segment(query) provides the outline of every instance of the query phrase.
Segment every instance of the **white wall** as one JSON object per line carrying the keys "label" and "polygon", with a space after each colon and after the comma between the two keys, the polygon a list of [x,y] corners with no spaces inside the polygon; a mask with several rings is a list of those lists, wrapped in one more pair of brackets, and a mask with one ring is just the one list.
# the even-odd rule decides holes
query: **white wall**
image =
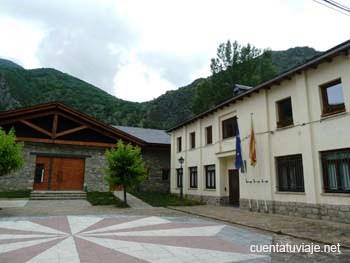
{"label": "white wall", "polygon": [[[228,181],[227,170],[234,168],[235,138],[222,140],[221,121],[230,117],[237,115],[242,144],[242,151],[243,159],[247,161],[247,172],[240,175],[240,198],[304,202],[309,203],[350,204],[350,194],[323,194],[322,172],[319,155],[320,151],[350,147],[350,58],[342,55],[337,57],[330,62],[322,63],[315,69],[308,69],[300,74],[296,74],[292,79],[283,81],[278,85],[254,94],[193,122],[172,132],[171,165],[171,192],[180,192],[176,187],[176,173],[175,168],[179,168],[178,159],[181,155],[185,159],[184,168],[184,193],[199,195],[228,196]],[[305,193],[294,193],[278,192],[276,186],[275,157],[293,154],[302,154],[303,162]],[[346,113],[328,118],[321,118],[322,104],[319,85],[338,78],[342,79]],[[291,96],[292,102],[294,126],[277,130],[277,121],[276,102]],[[256,141],[257,155],[257,165],[253,167],[249,165],[249,138],[251,113],[253,118]],[[205,190],[204,173],[203,166],[211,164],[216,164],[216,190]],[[188,166],[198,166],[198,190],[189,189]],[[205,128],[212,125],[213,129],[213,145],[205,145]],[[189,133],[196,131],[196,148],[190,150]],[[176,152],[176,140],[178,136],[182,136],[183,150],[180,154]],[[254,180],[268,181],[268,183],[245,183]]]}

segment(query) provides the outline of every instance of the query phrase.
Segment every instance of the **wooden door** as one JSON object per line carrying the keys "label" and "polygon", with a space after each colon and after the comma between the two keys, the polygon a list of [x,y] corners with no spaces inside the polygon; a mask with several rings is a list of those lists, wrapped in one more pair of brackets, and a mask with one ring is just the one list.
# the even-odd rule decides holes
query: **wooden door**
{"label": "wooden door", "polygon": [[239,200],[240,196],[239,189],[239,174],[238,170],[233,170],[233,169],[228,171],[229,181],[229,200],[230,204],[235,205],[239,205]]}
{"label": "wooden door", "polygon": [[51,158],[47,157],[38,156],[36,160],[36,164],[34,177],[33,190],[48,190],[49,183],[51,170],[52,167]]}
{"label": "wooden door", "polygon": [[55,157],[53,160],[53,168],[51,184],[50,190],[83,190],[84,178],[84,174],[85,160],[80,158],[62,158]]}
{"label": "wooden door", "polygon": [[72,158],[50,157],[38,156],[36,160],[36,165],[34,177],[33,190],[83,190],[85,164],[85,160],[80,158]]}

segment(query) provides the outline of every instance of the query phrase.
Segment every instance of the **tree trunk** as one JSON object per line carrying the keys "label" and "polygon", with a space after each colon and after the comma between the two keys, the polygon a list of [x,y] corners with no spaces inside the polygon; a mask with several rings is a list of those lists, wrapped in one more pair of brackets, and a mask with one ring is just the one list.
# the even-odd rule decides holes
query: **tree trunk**
{"label": "tree trunk", "polygon": [[124,204],[127,205],[127,196],[126,187],[127,186],[123,185],[124,197]]}

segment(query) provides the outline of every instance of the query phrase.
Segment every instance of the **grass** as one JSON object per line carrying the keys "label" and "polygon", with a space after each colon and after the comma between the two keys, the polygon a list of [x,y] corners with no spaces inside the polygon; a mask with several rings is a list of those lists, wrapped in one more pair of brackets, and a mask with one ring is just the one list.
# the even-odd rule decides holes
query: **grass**
{"label": "grass", "polygon": [[188,199],[185,198],[181,200],[178,195],[168,193],[152,192],[131,192],[132,195],[134,195],[145,202],[151,205],[152,206],[158,207],[177,206],[187,206],[202,205],[203,203],[199,201]]}
{"label": "grass", "polygon": [[0,198],[29,198],[31,190],[15,190],[13,191],[0,191]]}
{"label": "grass", "polygon": [[96,191],[92,192],[87,192],[87,200],[93,205],[113,205],[117,207],[122,208],[128,207],[130,206],[126,206],[123,201],[114,196],[112,192],[99,192]]}

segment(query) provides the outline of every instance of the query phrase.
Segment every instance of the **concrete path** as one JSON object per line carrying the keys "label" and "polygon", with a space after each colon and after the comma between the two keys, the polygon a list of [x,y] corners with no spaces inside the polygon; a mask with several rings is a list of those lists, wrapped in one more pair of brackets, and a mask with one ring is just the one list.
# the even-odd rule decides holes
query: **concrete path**
{"label": "concrete path", "polygon": [[41,208],[39,207],[46,208],[52,207],[56,208],[61,207],[65,208],[69,207],[73,209],[75,208],[90,207],[91,207],[91,204],[86,200],[80,199],[76,199],[78,200],[29,200],[25,206],[28,207],[32,208],[36,207]]}
{"label": "concrete path", "polygon": [[28,199],[0,199],[0,208],[4,208],[19,207],[23,207],[28,203]]}
{"label": "concrete path", "polygon": [[350,248],[350,224],[340,223],[321,220],[317,220],[273,214],[251,212],[237,208],[208,205],[201,205],[203,206],[171,207],[171,209],[188,213],[194,215],[202,216],[230,223],[251,227],[262,230],[270,231],[278,234],[282,234],[297,238],[302,238],[307,240],[329,244],[336,244],[340,243],[341,247]]}
{"label": "concrete path", "polygon": [[[127,202],[130,207],[136,209],[141,209],[152,208],[152,206],[146,203],[138,198],[134,196],[129,193],[127,193]],[[122,191],[114,191],[113,194],[118,198],[121,200],[124,200],[124,192]]]}

